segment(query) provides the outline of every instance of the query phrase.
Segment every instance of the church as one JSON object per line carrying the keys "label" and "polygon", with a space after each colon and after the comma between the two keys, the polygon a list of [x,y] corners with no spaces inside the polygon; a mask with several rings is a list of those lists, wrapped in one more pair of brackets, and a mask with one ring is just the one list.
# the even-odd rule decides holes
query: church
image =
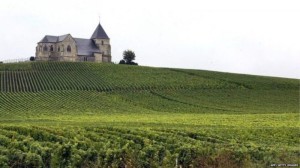
{"label": "church", "polygon": [[73,37],[69,34],[58,36],[46,35],[41,41],[37,43],[36,52],[36,61],[74,61],[81,62],[79,61],[102,62],[111,62],[111,51],[110,40],[100,23],[99,24],[92,35],[90,39],[78,38]]}

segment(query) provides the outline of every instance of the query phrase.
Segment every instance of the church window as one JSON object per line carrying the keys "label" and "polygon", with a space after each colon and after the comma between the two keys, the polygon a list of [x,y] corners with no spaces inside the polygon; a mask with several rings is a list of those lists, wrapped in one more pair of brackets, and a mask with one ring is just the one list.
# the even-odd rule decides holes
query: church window
{"label": "church window", "polygon": [[43,51],[48,51],[48,47],[46,45],[43,47]]}
{"label": "church window", "polygon": [[50,51],[53,52],[54,50],[53,45],[50,46]]}
{"label": "church window", "polygon": [[102,39],[101,44],[104,45],[104,41]]}
{"label": "church window", "polygon": [[71,47],[72,46],[68,45],[67,50],[67,52],[71,52]]}
{"label": "church window", "polygon": [[58,51],[59,53],[60,51],[60,47],[59,45],[57,49]]}

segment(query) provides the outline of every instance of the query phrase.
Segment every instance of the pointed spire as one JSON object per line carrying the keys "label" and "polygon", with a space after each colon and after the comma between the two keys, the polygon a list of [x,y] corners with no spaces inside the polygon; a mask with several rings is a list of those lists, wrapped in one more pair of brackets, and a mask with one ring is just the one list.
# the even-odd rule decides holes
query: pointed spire
{"label": "pointed spire", "polygon": [[92,36],[91,35],[91,39],[109,39],[109,38],[101,25],[99,21],[99,24],[95,30]]}

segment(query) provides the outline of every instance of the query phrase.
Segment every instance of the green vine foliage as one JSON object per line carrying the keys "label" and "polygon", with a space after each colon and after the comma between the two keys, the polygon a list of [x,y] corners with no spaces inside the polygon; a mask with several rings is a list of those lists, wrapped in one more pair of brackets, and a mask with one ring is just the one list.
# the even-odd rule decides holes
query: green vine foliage
{"label": "green vine foliage", "polygon": [[264,77],[197,70],[191,70],[108,64],[69,62],[33,62],[10,64],[0,64],[0,167],[26,168],[31,167],[119,167],[183,167],[266,167],[278,163],[298,163],[299,151],[299,80],[270,77]]}

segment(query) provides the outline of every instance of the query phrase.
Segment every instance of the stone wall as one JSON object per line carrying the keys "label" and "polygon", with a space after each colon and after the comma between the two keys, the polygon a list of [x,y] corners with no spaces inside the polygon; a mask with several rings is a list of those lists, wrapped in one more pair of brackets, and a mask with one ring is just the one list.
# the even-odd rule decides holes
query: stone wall
{"label": "stone wall", "polygon": [[102,58],[102,54],[98,53],[94,53],[95,61],[96,62],[103,62]]}
{"label": "stone wall", "polygon": [[111,55],[111,51],[110,40],[108,39],[94,39],[95,43],[100,50],[103,54],[104,55],[109,56]]}
{"label": "stone wall", "polygon": [[37,47],[36,48],[36,59],[38,60],[42,60],[65,61],[76,61],[77,53],[76,43],[72,36],[68,35],[63,41],[55,43],[38,43]]}
{"label": "stone wall", "polygon": [[76,61],[81,62],[85,62],[86,61],[91,62],[95,62],[95,57],[91,56],[78,56],[76,60]]}

